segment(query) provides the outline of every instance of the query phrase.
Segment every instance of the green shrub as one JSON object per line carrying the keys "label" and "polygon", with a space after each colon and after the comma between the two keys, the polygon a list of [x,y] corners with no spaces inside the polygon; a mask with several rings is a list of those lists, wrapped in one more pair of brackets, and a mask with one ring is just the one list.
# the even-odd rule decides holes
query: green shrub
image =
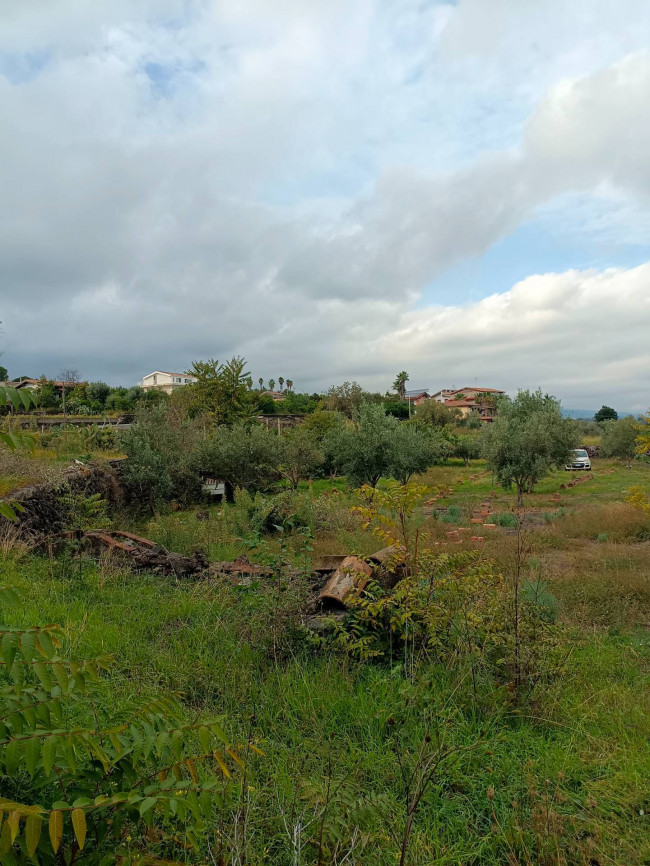
{"label": "green shrub", "polygon": [[458,525],[462,522],[462,509],[458,506],[453,505],[448,507],[447,513],[441,516],[441,522]]}
{"label": "green shrub", "polygon": [[509,528],[517,528],[518,524],[517,518],[514,514],[510,513],[500,514],[494,515],[492,519],[494,523],[495,523],[502,527]]}
{"label": "green shrub", "polygon": [[551,591],[548,583],[540,580],[527,581],[523,584],[522,591],[522,603],[529,608],[528,613],[532,619],[537,619],[542,622],[550,624],[556,623],[559,606],[558,600]]}
{"label": "green shrub", "polygon": [[192,452],[203,433],[199,423],[181,419],[171,411],[166,401],[155,405],[144,407],[138,411],[135,424],[120,439],[120,444],[127,457],[121,469],[121,478],[125,491],[127,502],[140,506],[148,506],[153,510],[158,503],[174,498],[186,502],[196,501],[200,497],[201,480],[191,463]]}
{"label": "green shrub", "polygon": [[209,438],[200,441],[191,456],[191,464],[196,475],[200,473],[225,480],[233,490],[239,486],[252,492],[269,490],[281,478],[279,468],[282,461],[282,441],[275,433],[258,424],[249,425],[237,424],[230,427],[223,426],[216,428]]}
{"label": "green shrub", "polygon": [[421,473],[434,464],[442,462],[449,452],[449,445],[445,438],[434,430],[418,423],[400,422],[394,417],[386,415],[383,404],[366,402],[360,405],[357,418],[345,428],[335,430],[325,439],[324,446],[326,454],[333,466],[355,487],[366,484],[375,487],[381,478],[394,478],[405,484],[414,473]]}
{"label": "green shrub", "polygon": [[211,718],[185,722],[180,705],[171,697],[155,699],[124,712],[116,711],[113,695],[102,683],[101,672],[109,667],[108,657],[77,661],[63,653],[64,635],[59,626],[11,626],[11,609],[20,608],[21,600],[11,587],[0,588],[2,664],[0,668],[0,816],[4,818],[0,839],[0,857],[2,864],[42,864],[115,862],[145,852],[149,856],[182,857],[185,863],[191,851],[200,852],[206,824],[229,794],[230,765],[242,763],[218,721]]}

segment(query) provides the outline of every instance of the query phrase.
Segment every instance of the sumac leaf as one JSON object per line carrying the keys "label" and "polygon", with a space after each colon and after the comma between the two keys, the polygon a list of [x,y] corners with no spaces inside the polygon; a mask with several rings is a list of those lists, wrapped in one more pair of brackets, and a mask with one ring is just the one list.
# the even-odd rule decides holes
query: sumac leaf
{"label": "sumac leaf", "polygon": [[71,815],[74,833],[78,843],[80,850],[83,850],[86,836],[86,818],[83,809],[79,808],[72,809]]}
{"label": "sumac leaf", "polygon": [[49,821],[49,833],[50,839],[54,853],[57,852],[61,842],[63,834],[63,815],[61,811],[57,810],[53,810],[50,814]]}

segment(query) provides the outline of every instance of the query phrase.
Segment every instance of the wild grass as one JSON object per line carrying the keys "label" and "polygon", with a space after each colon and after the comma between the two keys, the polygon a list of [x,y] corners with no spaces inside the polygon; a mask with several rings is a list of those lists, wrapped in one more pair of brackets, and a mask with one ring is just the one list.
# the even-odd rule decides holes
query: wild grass
{"label": "wild grass", "polygon": [[574,510],[566,516],[561,523],[556,522],[553,532],[562,539],[586,539],[595,540],[604,533],[608,541],[639,541],[650,540],[650,516],[642,511],[625,502],[615,502],[600,504],[590,504]]}
{"label": "wild grass", "polygon": [[[601,461],[601,473],[576,488],[561,490],[570,473],[555,473],[527,498],[526,511],[540,517],[525,530],[533,550],[524,567],[524,581],[542,579],[556,599],[569,655],[563,675],[550,680],[530,704],[516,706],[506,686],[482,674],[474,680],[468,664],[423,663],[413,684],[387,663],[361,663],[309,642],[300,628],[306,583],[300,576],[236,586],[227,580],[189,581],[129,572],[112,559],[46,558],[30,554],[10,540],[0,546],[2,581],[22,587],[27,599],[16,621],[63,623],[73,656],[113,653],[117,665],[105,683],[107,699],[119,705],[162,692],[180,692],[189,721],[201,710],[221,714],[235,741],[245,740],[252,728],[265,754],[251,762],[244,795],[248,817],[244,843],[227,836],[227,863],[316,866],[320,828],[328,841],[320,865],[393,866],[400,850],[395,837],[405,823],[403,773],[429,735],[453,747],[481,746],[440,766],[417,814],[407,862],[413,866],[439,864],[632,864],[649,863],[648,800],[650,713],[650,542],[643,540],[648,518],[622,501],[628,486],[649,481],[650,468],[625,470]],[[163,514],[131,524],[131,528],[182,554],[205,549],[212,559],[283,555],[311,546],[312,558],[327,553],[371,552],[379,546],[348,510],[353,501],[341,478],[302,485],[301,492],[324,504],[333,526],[308,536],[273,532],[254,541],[239,531],[236,506],[213,506]],[[472,510],[489,496],[497,529],[484,531],[483,555],[510,575],[517,537],[512,530],[514,494],[499,490],[479,463],[434,468],[425,478],[431,489],[453,487],[438,503],[465,525]],[[454,551],[444,521],[420,518],[420,540],[442,552]],[[214,852],[225,829],[217,822],[207,830]],[[302,850],[296,851],[296,828],[301,828]]]}
{"label": "wild grass", "polygon": [[[427,715],[403,702],[408,693],[400,673],[384,666],[354,664],[332,655],[315,656],[297,644],[274,657],[269,639],[277,612],[273,596],[224,583],[186,583],[116,571],[106,574],[88,560],[80,574],[56,561],[33,558],[27,563],[7,562],[4,578],[32,592],[20,619],[63,622],[74,654],[84,656],[107,652],[114,654],[117,666],[106,685],[114,703],[126,702],[164,690],[182,692],[189,720],[199,708],[223,714],[233,738],[244,739],[251,723],[265,754],[250,767],[248,854],[251,863],[292,863],[291,830],[298,821],[305,829],[305,846],[299,863],[316,864],[315,829],[320,821],[330,765],[334,790],[326,825],[341,847],[338,862],[351,850],[357,853],[346,862],[393,864],[398,848],[387,827],[400,827],[402,804],[399,757],[408,761],[425,736]],[[650,768],[646,739],[650,732],[650,708],[647,682],[650,648],[647,634],[580,636],[566,678],[555,683],[528,711],[513,714],[500,689],[481,683],[478,704],[472,695],[468,671],[429,665],[420,673],[432,686],[437,708],[445,720],[441,735],[449,745],[462,746],[480,739],[482,747],[462,760],[452,761],[437,776],[418,815],[407,862],[424,866],[434,862],[521,863],[642,862],[647,854],[642,811],[648,807],[646,782]]]}

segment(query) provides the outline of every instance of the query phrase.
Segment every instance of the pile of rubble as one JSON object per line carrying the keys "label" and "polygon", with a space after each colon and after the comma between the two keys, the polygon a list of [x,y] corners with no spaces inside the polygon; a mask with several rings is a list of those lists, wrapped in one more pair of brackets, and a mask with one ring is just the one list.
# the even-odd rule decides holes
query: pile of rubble
{"label": "pile of rubble", "polygon": [[[189,556],[171,552],[150,540],[124,531],[110,530],[72,531],[68,530],[49,535],[41,539],[34,545],[34,549],[52,555],[60,553],[64,546],[72,544],[77,552],[95,556],[106,555],[113,557],[134,571],[185,578],[225,577],[238,585],[250,584],[253,579],[268,578],[274,573],[271,568],[252,563],[243,555],[232,561],[210,561],[200,550]],[[344,611],[349,597],[356,597],[362,592],[371,578],[389,589],[405,576],[406,568],[403,551],[396,547],[388,547],[366,557],[347,555],[322,557],[312,568],[313,585],[317,588],[314,600],[314,612]]]}
{"label": "pile of rubble", "polygon": [[76,550],[90,555],[111,554],[125,562],[136,572],[144,571],[156,574],[168,574],[180,577],[201,576],[209,569],[209,563],[206,556],[197,550],[191,557],[169,551],[149,540],[125,531],[105,530],[78,531],[69,530],[47,536],[35,544],[34,549],[46,552],[52,555],[58,553],[64,545],[73,543]]}
{"label": "pile of rubble", "polygon": [[33,485],[14,492],[6,499],[15,512],[17,519],[16,527],[23,540],[30,542],[39,541],[45,537],[63,530],[69,523],[69,507],[66,497],[78,495],[88,496],[99,493],[110,505],[120,500],[121,491],[114,465],[110,462],[85,465],[75,462],[54,480]]}

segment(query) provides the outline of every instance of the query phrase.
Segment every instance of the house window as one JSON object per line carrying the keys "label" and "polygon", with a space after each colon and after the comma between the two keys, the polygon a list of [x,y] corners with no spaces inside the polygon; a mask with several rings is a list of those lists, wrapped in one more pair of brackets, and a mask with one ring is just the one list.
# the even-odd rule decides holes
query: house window
{"label": "house window", "polygon": [[153,378],[153,384],[156,385],[157,383],[157,375],[154,375]]}
{"label": "house window", "polygon": [[181,384],[181,377],[173,377],[173,382],[176,383]]}
{"label": "house window", "polygon": [[192,380],[188,378],[187,377],[184,381],[185,384],[190,384]]}

